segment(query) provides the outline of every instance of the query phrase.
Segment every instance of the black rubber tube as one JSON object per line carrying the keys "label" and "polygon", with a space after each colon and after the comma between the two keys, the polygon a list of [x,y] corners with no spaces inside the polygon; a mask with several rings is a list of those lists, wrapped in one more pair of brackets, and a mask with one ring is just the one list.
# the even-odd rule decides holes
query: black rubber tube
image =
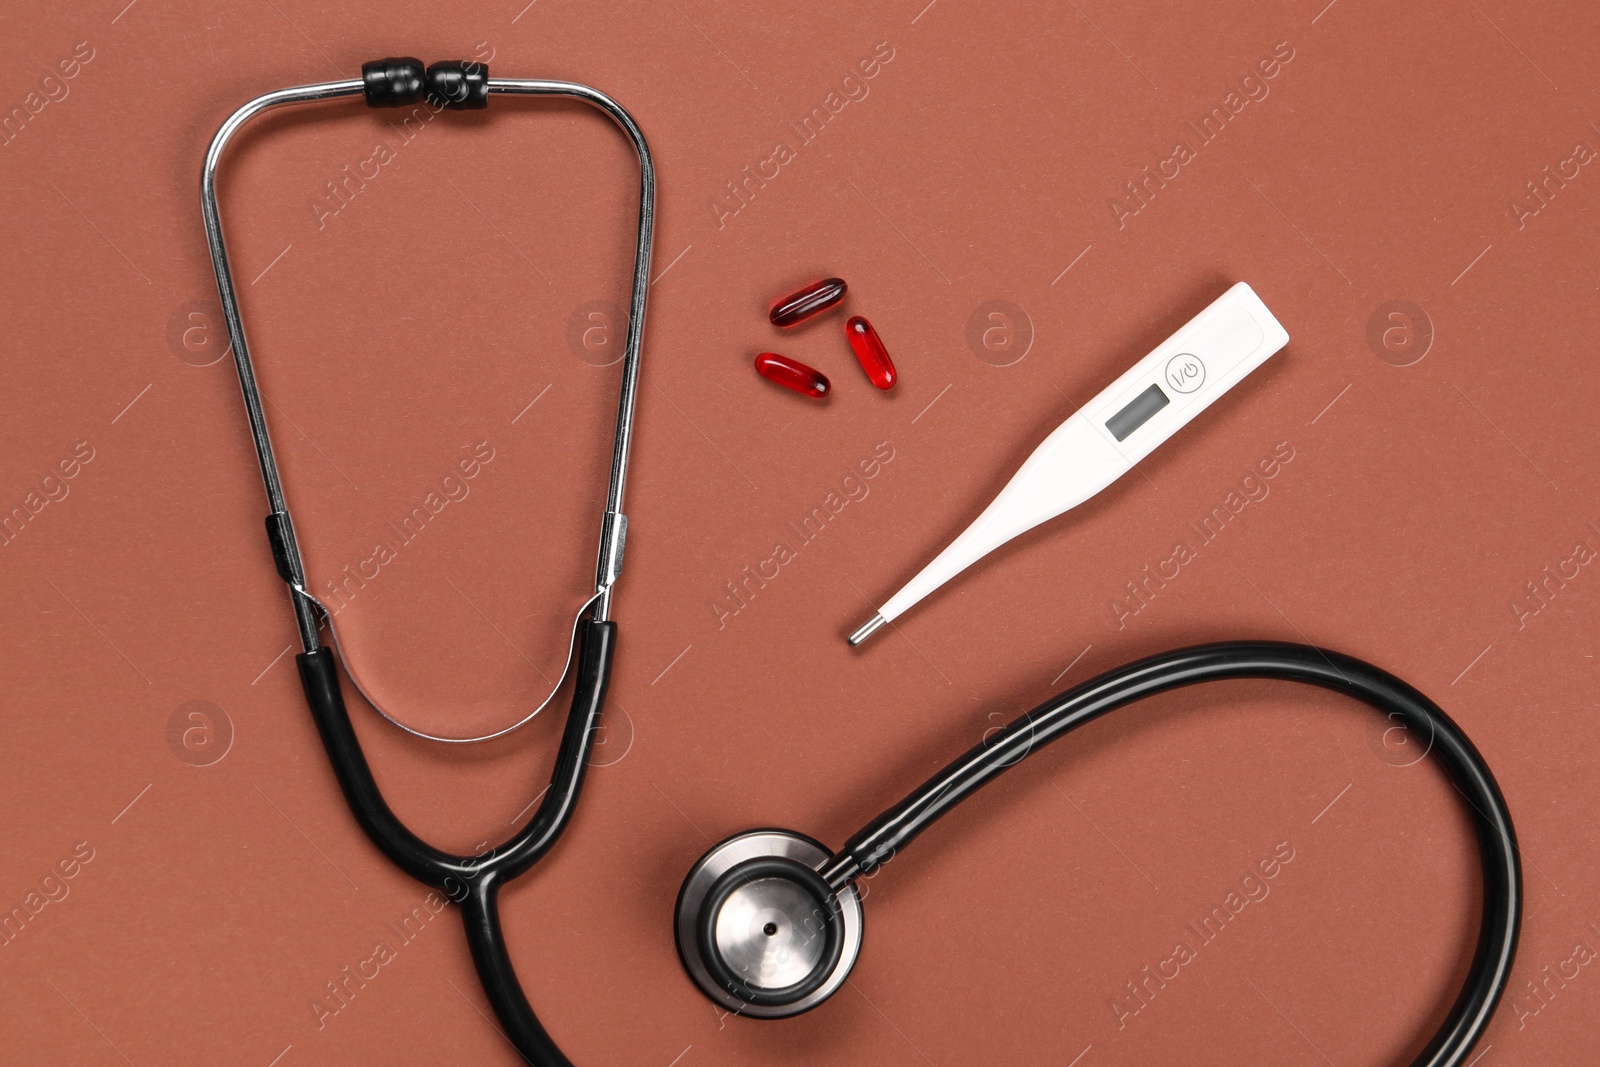
{"label": "black rubber tube", "polygon": [[1492,773],[1469,739],[1438,706],[1409,684],[1361,660],[1305,645],[1268,642],[1223,642],[1164,653],[1120,667],[1065,692],[1026,713],[964,754],[852,837],[822,873],[837,888],[886,863],[928,827],[986,783],[1052,741],[1120,707],[1176,688],[1223,679],[1275,679],[1314,685],[1354,697],[1398,719],[1428,746],[1468,805],[1478,841],[1483,883],[1483,899],[1478,944],[1465,981],[1445,1020],[1412,1063],[1412,1067],[1460,1067],[1487,1026],[1507,984],[1518,941],[1523,895],[1520,864],[1511,816]]}
{"label": "black rubber tube", "polygon": [[493,876],[474,882],[460,903],[466,937],[480,983],[510,1041],[526,1062],[537,1067],[573,1067],[540,1022],[527,999],[510,957],[500,922],[498,906],[499,883]]}
{"label": "black rubber tube", "polygon": [[483,988],[506,1033],[524,1059],[538,1067],[571,1067],[570,1062],[542,1027],[525,996],[509,956],[498,916],[497,895],[501,885],[525,872],[553,846],[571,819],[585,776],[609,682],[616,637],[615,623],[585,621],[579,629],[578,661],[572,704],[543,800],[526,825],[497,847],[471,857],[453,855],[428,845],[403,825],[387,804],[366,761],[342,698],[336,659],[328,648],[296,656],[303,687],[330,762],[352,813],[369,838],[394,863],[417,880],[438,889],[461,907],[468,944]]}
{"label": "black rubber tube", "polygon": [[[1040,705],[962,756],[852,838],[823,874],[836,886],[884,864],[957,803],[1042,746],[1119,707],[1171,689],[1230,677],[1292,680],[1346,693],[1396,717],[1427,742],[1473,811],[1484,875],[1484,901],[1478,946],[1464,986],[1445,1021],[1411,1067],[1459,1067],[1487,1025],[1508,980],[1520,926],[1522,887],[1514,831],[1503,797],[1482,757],[1443,711],[1408,684],[1360,660],[1302,645],[1233,641],[1161,654],[1107,673]],[[425,883],[444,890],[461,906],[468,944],[482,985],[512,1045],[534,1067],[571,1067],[571,1063],[540,1024],[516,976],[500,924],[496,897],[502,883],[524,872],[552,846],[569,821],[580,790],[606,690],[615,638],[614,623],[587,623],[582,632],[574,700],[546,796],[531,821],[502,846],[474,857],[457,857],[433,848],[406,829],[388,808],[367,765],[342,700],[334,658],[327,649],[297,657],[308,701],[348,803],[365,832],[394,863]]]}

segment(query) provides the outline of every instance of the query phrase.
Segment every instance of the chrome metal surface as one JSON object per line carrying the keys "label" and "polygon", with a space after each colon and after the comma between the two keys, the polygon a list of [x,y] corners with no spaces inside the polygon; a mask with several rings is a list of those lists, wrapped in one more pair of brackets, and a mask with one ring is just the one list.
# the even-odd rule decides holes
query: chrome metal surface
{"label": "chrome metal surface", "polygon": [[802,887],[785,878],[762,878],[744,884],[730,894],[722,906],[716,922],[715,935],[717,950],[732,971],[750,984],[761,989],[779,989],[799,983],[808,976],[822,959],[824,943],[813,923],[818,904]]}
{"label": "chrome metal surface", "polygon": [[853,647],[858,646],[884,625],[888,621],[880,614],[875,613],[873,617],[856,630],[848,639],[849,645]]}
{"label": "chrome metal surface", "polygon": [[[715,1001],[734,1012],[757,1018],[779,1018],[802,1013],[827,999],[845,981],[860,951],[863,927],[862,905],[853,885],[844,886],[838,893],[842,923],[842,949],[837,966],[821,987],[792,1005],[751,1005],[720,987],[707,971],[698,949],[697,926],[700,908],[716,881],[734,866],[760,857],[781,856],[820,870],[832,855],[813,839],[783,830],[758,830],[735,836],[714,847],[691,868],[677,903],[676,934],[680,957],[696,984]],[[806,924],[815,906],[807,894],[786,880],[772,878],[755,880],[729,894],[716,923],[715,936],[724,961],[754,984],[779,989],[802,980],[822,956],[822,939],[809,935]]]}
{"label": "chrome metal surface", "polygon": [[[253,441],[271,513],[284,516],[284,552],[291,598],[304,651],[313,652],[322,647],[318,626],[325,618],[332,634],[331,616],[308,590],[301,553],[289,513],[251,358],[227,251],[216,193],[216,177],[222,155],[235,134],[256,115],[279,106],[363,96],[363,82],[358,79],[293,87],[265,94],[241,106],[224,122],[212,140],[202,168],[201,203],[207,241]],[[627,335],[607,497],[601,523],[594,593],[577,612],[580,621],[586,609],[597,622],[609,619],[612,586],[621,572],[626,522],[622,509],[633,426],[653,235],[655,184],[653,159],[641,130],[625,109],[597,89],[571,82],[490,78],[487,91],[504,95],[564,97],[581,100],[599,109],[619,125],[636,150],[640,163],[640,206]],[[528,721],[547,704],[561,685],[560,679],[548,697],[516,724],[476,737],[440,737],[408,726],[367,697],[382,716],[410,734],[434,741],[468,743],[500,737]],[[350,660],[341,654],[347,674],[357,680]],[[569,641],[568,671],[571,665],[572,645]]]}
{"label": "chrome metal surface", "polygon": [[601,594],[593,594],[578,610],[571,625],[568,649],[561,674],[543,700],[514,722],[489,732],[470,736],[457,736],[430,733],[407,724],[385,709],[362,676],[356,661],[347,655],[339,641],[338,633],[325,606],[302,587],[296,586],[296,590],[312,600],[325,615],[330,633],[346,676],[369,705],[383,718],[404,732],[425,740],[449,744],[471,744],[493,740],[511,733],[529,722],[548,706],[560,690],[573,669],[577,653],[578,629],[586,612]]}
{"label": "chrome metal surface", "polygon": [[[363,83],[358,79],[293,87],[265,94],[241,106],[223,124],[213,138],[203,164],[201,187],[202,211],[208,246],[253,440],[271,512],[288,513],[259,390],[255,377],[231,272],[216,196],[215,183],[220,157],[234,135],[247,121],[267,110],[286,105],[362,95]],[[291,590],[291,598],[304,650],[311,653],[321,647],[316,606],[302,592]],[[293,585],[304,586],[305,579],[300,550],[291,528],[284,547]]]}
{"label": "chrome metal surface", "polygon": [[599,589],[608,589],[620,574],[623,564],[625,549],[627,526],[627,516],[608,511],[601,541],[602,549],[599,578]]}
{"label": "chrome metal surface", "polygon": [[649,281],[655,202],[655,176],[653,160],[643,134],[629,113],[607,95],[590,87],[571,82],[489,78],[489,93],[538,96],[545,95],[581,99],[602,111],[618,124],[631,141],[640,161],[640,209],[635,262],[609,486],[596,567],[596,600],[592,616],[599,622],[609,618],[612,585],[620,571],[622,555],[620,543],[613,547],[613,537],[620,538],[623,525],[612,521],[612,513],[623,518],[623,504],[638,385],[639,363]]}

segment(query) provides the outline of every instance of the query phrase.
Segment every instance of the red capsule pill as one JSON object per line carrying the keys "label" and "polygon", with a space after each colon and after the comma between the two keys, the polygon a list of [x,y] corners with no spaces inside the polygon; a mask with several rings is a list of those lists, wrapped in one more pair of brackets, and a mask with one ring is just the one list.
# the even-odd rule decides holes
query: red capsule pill
{"label": "red capsule pill", "polygon": [[769,313],[770,321],[776,326],[783,328],[791,327],[839,303],[846,294],[847,284],[840,278],[826,278],[785,297],[773,305]]}
{"label": "red capsule pill", "polygon": [[846,323],[845,332],[850,345],[862,367],[873,384],[883,391],[891,388],[897,380],[896,370],[878,334],[868,320],[861,316],[852,316]]}
{"label": "red capsule pill", "polygon": [[826,397],[832,389],[829,380],[820,372],[798,361],[774,353],[764,352],[755,357],[754,364],[757,371],[767,379],[803,395],[819,399]]}

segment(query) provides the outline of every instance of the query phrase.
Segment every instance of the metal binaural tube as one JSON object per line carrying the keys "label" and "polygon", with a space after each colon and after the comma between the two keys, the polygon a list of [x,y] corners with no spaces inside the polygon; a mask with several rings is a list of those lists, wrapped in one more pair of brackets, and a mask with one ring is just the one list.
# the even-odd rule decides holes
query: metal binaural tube
{"label": "metal binaural tube", "polygon": [[648,289],[655,207],[655,170],[648,144],[633,117],[606,94],[582,84],[558,81],[489,78],[489,93],[576,98],[592,105],[616,122],[632,143],[640,162],[640,205],[635,260],[607,502],[602,525],[596,575],[597,598],[591,616],[599,622],[609,618],[611,587],[621,570],[626,523],[623,506],[638,387],[639,365]]}
{"label": "metal binaural tube", "polygon": [[[253,99],[234,112],[216,132],[204,160],[201,182],[202,214],[217,287],[269,507],[274,516],[283,516],[281,553],[303,649],[310,653],[320,648],[318,605],[302,591],[305,585],[304,566],[288,509],[245,333],[225,241],[216,194],[216,174],[223,154],[236,132],[257,115],[280,106],[364,95],[364,81],[356,79],[282,89]],[[640,355],[649,279],[655,204],[655,174],[652,156],[640,129],[629,113],[604,93],[579,83],[524,79],[488,79],[488,92],[510,95],[563,97],[581,100],[603,112],[620,126],[635,149],[640,162],[640,206],[628,325],[610,475],[596,567],[596,593],[590,615],[597,621],[608,620],[612,586],[621,571],[627,519],[622,511],[637,396]]]}
{"label": "metal binaural tube", "polygon": [[[216,175],[222,154],[238,129],[258,114],[279,106],[362,95],[363,83],[358,79],[294,87],[264,94],[241,106],[224,122],[212,140],[203,164],[201,180],[201,203],[206,238],[257,458],[272,514],[287,516],[287,507],[264,412],[264,407],[253,369],[227,253],[216,195]],[[283,561],[291,575],[291,599],[304,651],[310,653],[321,647],[315,603],[292,586],[305,587],[304,568],[292,525],[287,523],[282,545]]]}

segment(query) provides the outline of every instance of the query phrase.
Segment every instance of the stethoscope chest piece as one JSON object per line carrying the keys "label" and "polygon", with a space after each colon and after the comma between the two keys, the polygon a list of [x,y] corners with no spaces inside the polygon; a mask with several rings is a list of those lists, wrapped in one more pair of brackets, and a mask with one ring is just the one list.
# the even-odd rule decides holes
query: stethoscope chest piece
{"label": "stethoscope chest piece", "polygon": [[834,892],[818,871],[833,855],[815,840],[790,831],[765,829],[744,832],[713,847],[691,868],[678,898],[675,928],[678,951],[686,970],[704,993],[733,1012],[759,1018],[780,1018],[800,1014],[823,1002],[842,985],[853,966],[861,946],[863,917],[860,899],[852,884]]}

